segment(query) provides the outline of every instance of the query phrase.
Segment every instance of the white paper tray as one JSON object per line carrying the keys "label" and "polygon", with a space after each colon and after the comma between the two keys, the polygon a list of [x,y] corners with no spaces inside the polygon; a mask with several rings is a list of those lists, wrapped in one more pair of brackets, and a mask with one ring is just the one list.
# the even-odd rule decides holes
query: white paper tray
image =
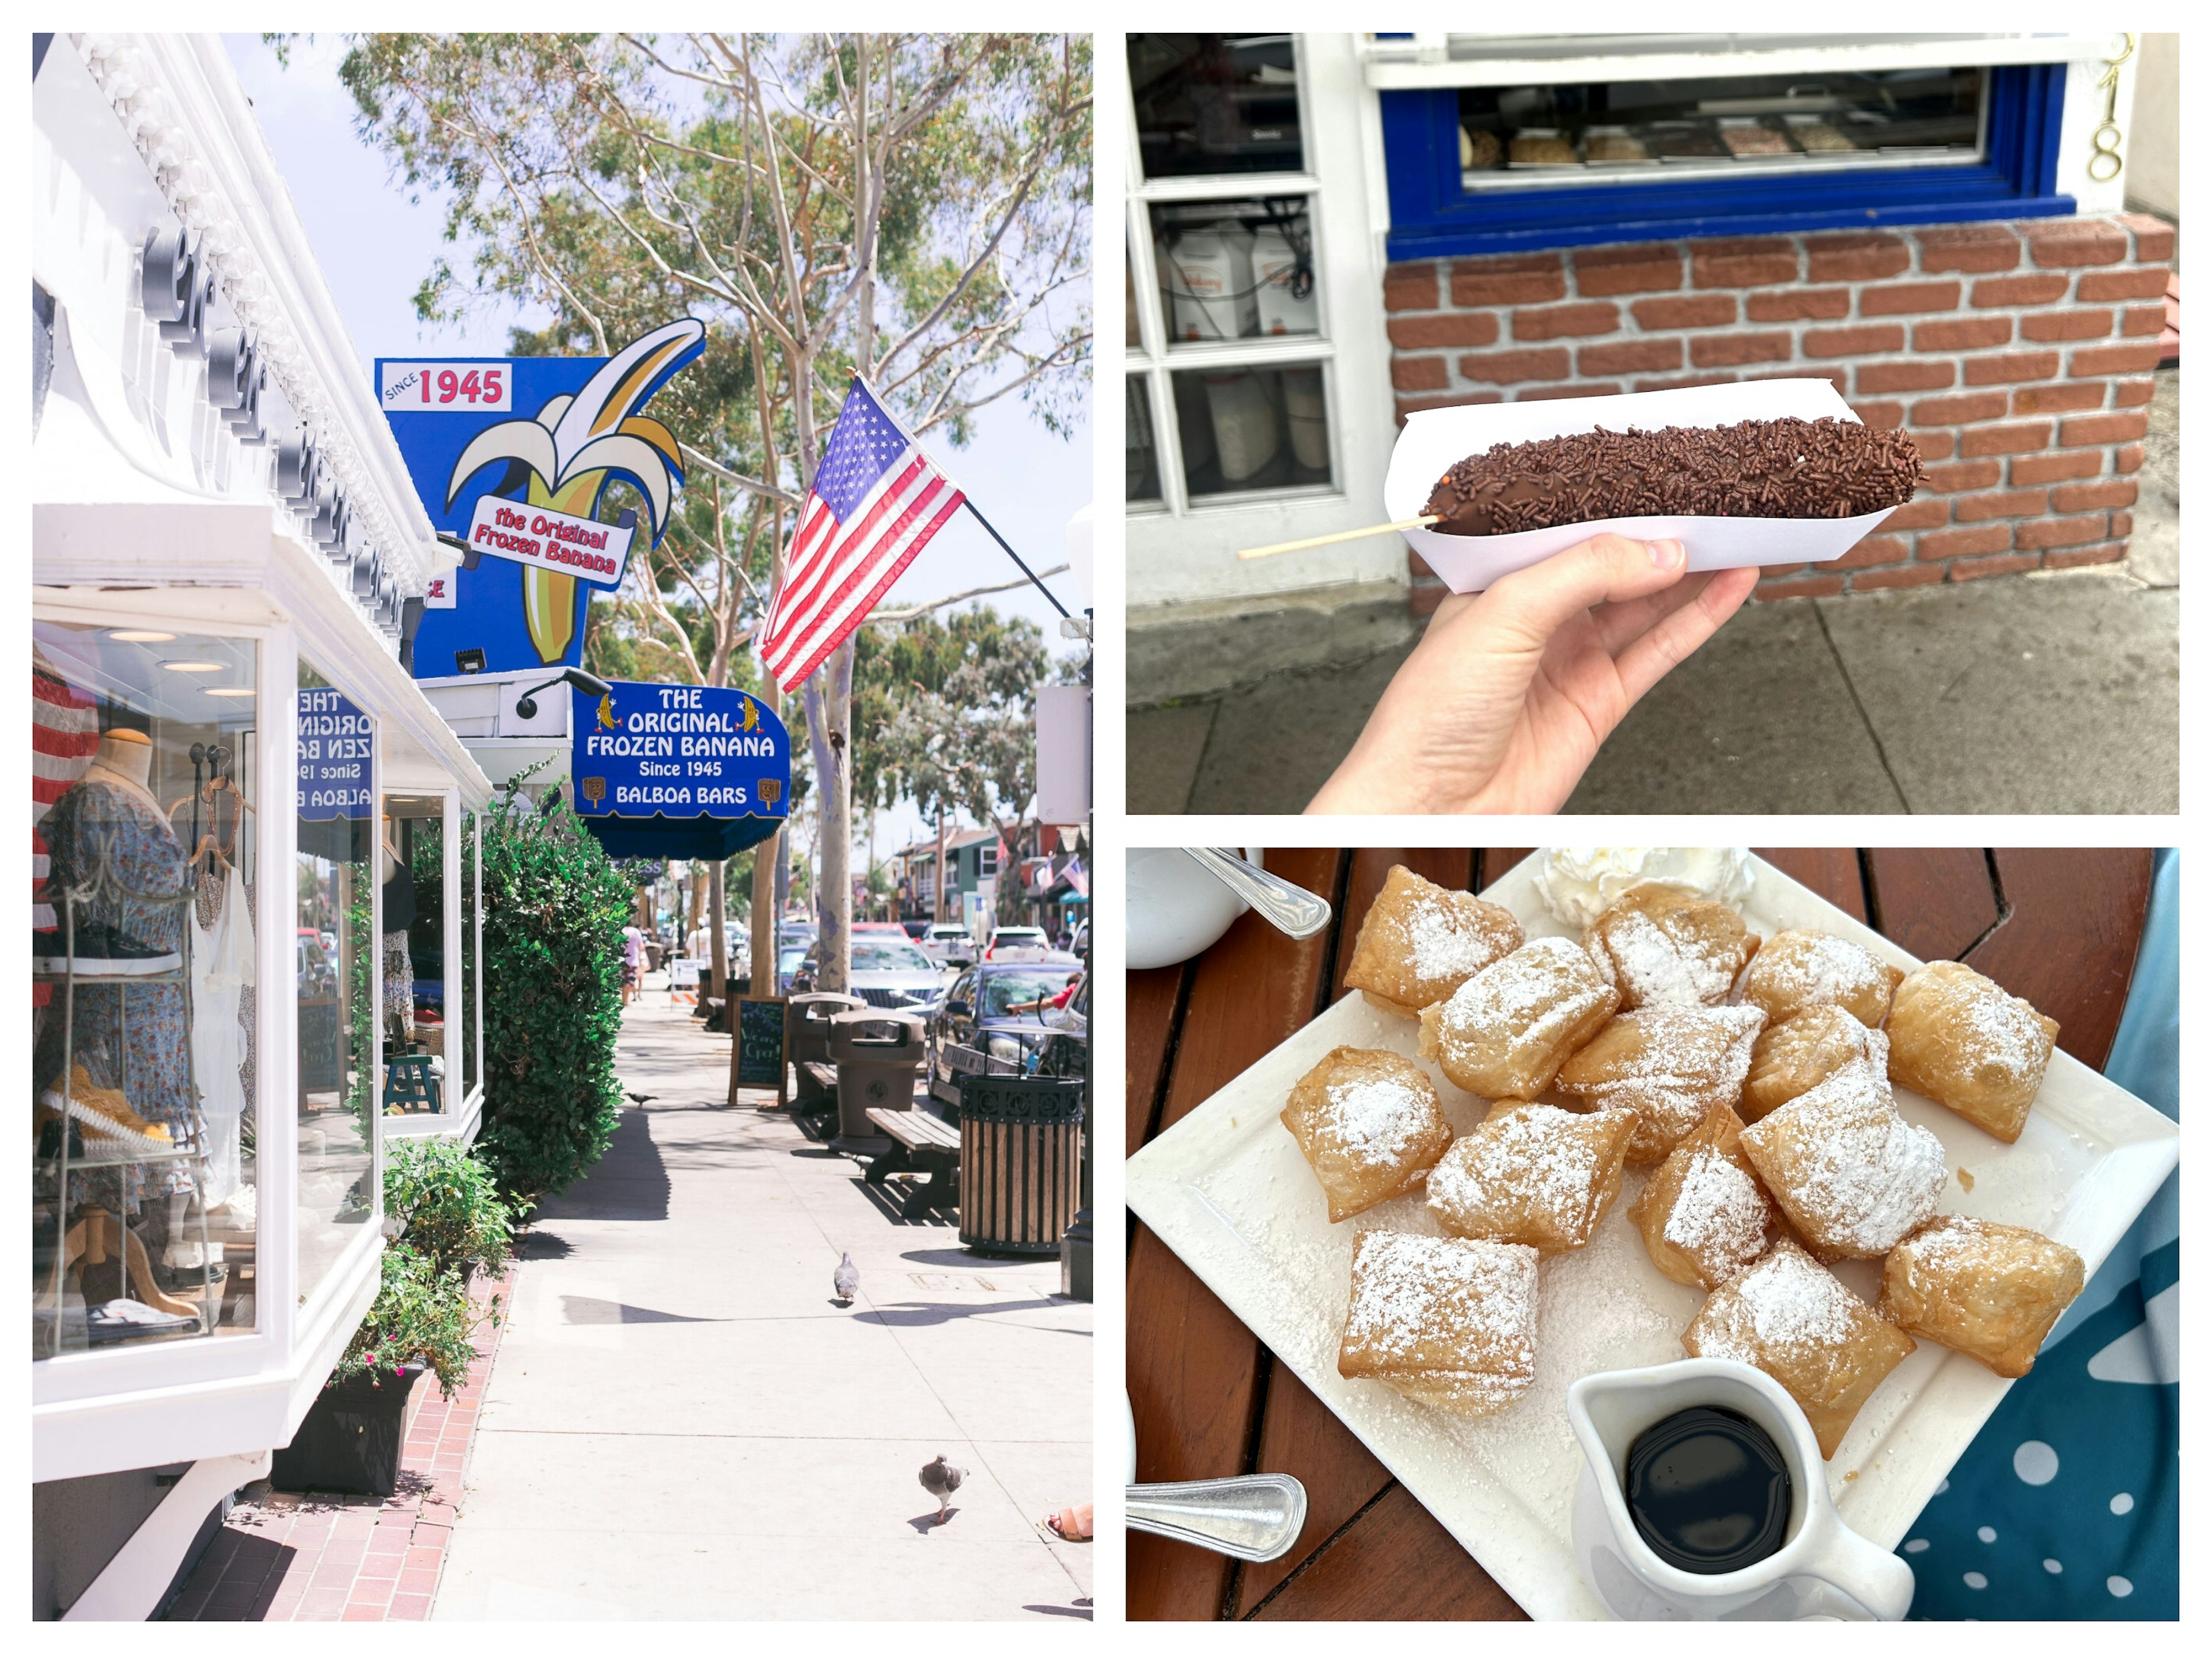
{"label": "white paper tray", "polygon": [[[1384,484],[1384,504],[1392,521],[1420,516],[1438,479],[1457,461],[1496,446],[1592,431],[1716,427],[1753,419],[1831,417],[1861,423],[1827,379],[1765,380],[1606,397],[1553,399],[1434,410],[1409,416],[1396,443]],[[1639,539],[1678,538],[1686,549],[1689,570],[1832,561],[1843,555],[1891,514],[1887,509],[1846,519],[1784,519],[1682,516],[1627,517],[1486,537],[1446,534],[1428,529],[1401,530],[1407,542],[1454,592],[1473,592],[1599,533],[1609,532]]]}
{"label": "white paper tray", "polygon": [[[1570,1512],[1581,1459],[1565,1417],[1564,1392],[1581,1375],[1683,1359],[1679,1337],[1704,1297],[1658,1274],[1626,1215],[1647,1173],[1633,1168],[1592,1245],[1540,1265],[1539,1373],[1534,1388],[1504,1414],[1464,1421],[1413,1403],[1377,1381],[1345,1381],[1336,1371],[1354,1231],[1375,1227],[1438,1233],[1418,1192],[1332,1226],[1319,1186],[1278,1115],[1294,1082],[1337,1045],[1394,1049],[1419,1062],[1416,1019],[1377,1011],[1354,992],[1274,1049],[1127,1162],[1127,1205],[1333,1410],[1528,1613],[1537,1618],[1608,1618],[1582,1580],[1570,1554]],[[2036,1228],[2079,1251],[2092,1275],[2179,1161],[2177,1125],[2062,1051],[2055,1054],[2020,1141],[2009,1146],[1905,1088],[1896,1088],[1901,1112],[1942,1138],[1949,1165],[1974,1177],[1971,1193],[1949,1178],[1943,1209]],[[1894,1548],[2010,1386],[1968,1358],[1923,1342],[1869,1399],[1828,1466],[1830,1486],[1844,1520],[1875,1543]],[[1908,970],[1920,962],[1768,865],[1754,860],[1755,885],[1739,910],[1756,933],[1805,927],[1845,936]],[[1516,914],[1532,937],[1574,933],[1552,919],[1533,887],[1533,856],[1484,893]],[[1425,1063],[1456,1133],[1479,1122],[1487,1105],[1455,1089],[1433,1065]],[[1855,1262],[1836,1273],[1871,1300],[1878,1286],[1878,1263]]]}

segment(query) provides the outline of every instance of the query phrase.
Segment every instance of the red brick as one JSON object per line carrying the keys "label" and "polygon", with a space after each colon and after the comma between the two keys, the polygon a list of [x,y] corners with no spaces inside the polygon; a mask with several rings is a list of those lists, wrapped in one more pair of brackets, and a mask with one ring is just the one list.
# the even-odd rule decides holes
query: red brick
{"label": "red brick", "polygon": [[1984,522],[1994,520],[2041,516],[2049,508],[2049,491],[2041,488],[1969,495],[1954,502],[1954,517],[1959,523]]}
{"label": "red brick", "polygon": [[1647,331],[1732,325],[1737,319],[1737,300],[1733,294],[1713,293],[1669,298],[1646,299],[1637,301],[1631,307],[1638,324]]}
{"label": "red brick", "polygon": [[2059,445],[2066,447],[2136,441],[2146,433],[2148,421],[2146,413],[2136,411],[2086,416],[2064,421],[2060,432]]}
{"label": "red brick", "polygon": [[1849,569],[1905,562],[1911,559],[1911,549],[1908,542],[1890,534],[1873,534],[1861,540],[1842,556],[1826,566],[1838,569]]}
{"label": "red brick", "polygon": [[1945,388],[1954,383],[1956,366],[1949,362],[1929,360],[1877,363],[1859,366],[1855,371],[1857,388],[1861,393],[1909,392]]}
{"label": "red brick", "polygon": [[1516,392],[1512,399],[1517,402],[1607,396],[1620,393],[1620,385],[1611,382],[1594,383],[1582,382],[1524,388]]}
{"label": "red brick", "polygon": [[1747,319],[1761,324],[1808,319],[1841,319],[1850,313],[1850,293],[1847,288],[1796,288],[1776,292],[1762,292],[1746,295],[1745,301]]}
{"label": "red brick", "polygon": [[2052,509],[2062,514],[2096,509],[2131,508],[2138,496],[2138,483],[2125,480],[2111,480],[2062,486],[2051,491]]}
{"label": "red brick", "polygon": [[2011,353],[1966,358],[1963,365],[1965,382],[1970,385],[2009,384],[2055,378],[2058,371],[2059,358],[2057,351]]}
{"label": "red brick", "polygon": [[2159,334],[2166,322],[2166,307],[2162,304],[2130,307],[2122,313],[2120,332],[2124,337],[2136,337]]}
{"label": "red brick", "polygon": [[1942,566],[1929,564],[1909,564],[1899,567],[1881,569],[1854,575],[1850,582],[1852,591],[1876,590],[1914,587],[1942,582],[1943,576]]}
{"label": "red brick", "polygon": [[2022,550],[2040,550],[2087,544],[2107,538],[2109,520],[2105,513],[2096,512],[2081,516],[2047,518],[2020,525],[2015,531],[2016,543]]}
{"label": "red brick", "polygon": [[2025,572],[2038,568],[2041,560],[2034,555],[2012,555],[1960,559],[1948,564],[1947,572],[1949,579],[1954,581]]}
{"label": "red brick", "polygon": [[2016,415],[2056,412],[2075,412],[2101,407],[2106,390],[2101,383],[2055,384],[2024,387],[2012,393],[2012,411]]}
{"label": "red brick", "polygon": [[1900,236],[1883,232],[1864,231],[1813,236],[1806,241],[1808,261],[1808,279],[1813,282],[1860,282],[1878,280],[1903,272],[1911,267],[1911,251]]}
{"label": "red brick", "polygon": [[1912,233],[1921,249],[1920,269],[1926,274],[1946,272],[1984,273],[2014,269],[2020,262],[2020,240],[2012,229],[1999,224],[1962,224],[1919,228]]}
{"label": "red brick", "polygon": [[1957,424],[2001,418],[2008,412],[2008,397],[2002,392],[1984,392],[1977,394],[1925,398],[1914,403],[1911,415],[1914,424],[1923,426]]}
{"label": "red brick", "polygon": [[2019,333],[2024,340],[2047,342],[2107,337],[2112,332],[2112,312],[2093,308],[2039,313],[2023,315],[2019,321]]}
{"label": "red brick", "polygon": [[1392,377],[1395,388],[1409,391],[1441,390],[1448,385],[1449,376],[1445,359],[1439,356],[1400,356],[1393,357]]}
{"label": "red brick", "polygon": [[1900,532],[1941,526],[1949,520],[1949,505],[1945,500],[1916,498],[1896,508],[1881,525],[1886,530]]}
{"label": "red brick", "polygon": [[1695,337],[1689,341],[1692,363],[1698,367],[1721,367],[1773,361],[1788,361],[1792,354],[1793,340],[1787,332],[1744,333]]}
{"label": "red brick", "polygon": [[1813,566],[1808,563],[1767,564],[1760,565],[1762,578],[1771,580],[1791,574],[1803,571]]}
{"label": "red brick", "polygon": [[2174,255],[2175,228],[2165,220],[2144,214],[2122,214],[2118,221],[2136,234],[2136,258],[2146,262],[2160,262],[2168,260]]}
{"label": "red brick", "polygon": [[398,1594],[392,1600],[386,1615],[388,1621],[428,1621],[431,1599],[425,1594]]}
{"label": "red brick", "polygon": [[2013,325],[2010,318],[1988,317],[1919,324],[1913,329],[1913,347],[1923,351],[1986,349],[2012,342]]}
{"label": "red brick", "polygon": [[1964,432],[1960,452],[1969,458],[2029,452],[2049,445],[2052,429],[2051,422],[2045,420],[2008,424],[1980,426]]}
{"label": "red brick", "polygon": [[1802,347],[1807,357],[1823,358],[1893,352],[1905,349],[1905,331],[1901,325],[1876,325],[1843,328],[1808,330],[1803,336]]}
{"label": "red brick", "polygon": [[1684,282],[1681,248],[1672,244],[1644,245],[1579,249],[1573,257],[1577,291],[1585,298],[1616,296],[1633,293],[1670,291],[1680,289]]}
{"label": "red brick", "polygon": [[2139,470],[2143,462],[2144,452],[2142,445],[2138,442],[2119,449],[2114,457],[2113,468],[2118,474],[2129,475]]}
{"label": "red brick", "polygon": [[1535,341],[1566,337],[1587,337],[1611,332],[1620,325],[1619,307],[1607,301],[1559,305],[1546,308],[1515,310],[1513,316],[1513,336],[1516,340]]}
{"label": "red brick", "polygon": [[1922,486],[1938,493],[1955,493],[1995,486],[2002,475],[2002,462],[1996,459],[1976,459],[1929,467],[1923,471]]}
{"label": "red brick", "polygon": [[2051,551],[2045,555],[2045,567],[2051,569],[2066,569],[2105,564],[2123,561],[2127,556],[2128,547],[2125,542],[2113,542],[2100,545]]}
{"label": "red brick", "polygon": [[1437,266],[1432,262],[1390,265],[1386,270],[1383,287],[1386,310],[1434,310],[1438,304]]}
{"label": "red brick", "polygon": [[1740,237],[1696,241],[1691,244],[1693,285],[1698,288],[1764,286],[1795,282],[1800,278],[1800,259],[1796,244],[1785,237]]}
{"label": "red brick", "polygon": [[1439,583],[1413,587],[1408,593],[1408,609],[1413,617],[1422,617],[1431,615],[1449,593],[1449,588]]}
{"label": "red brick", "polygon": [[1453,303],[1462,306],[1504,305],[1547,302],[1565,298],[1566,290],[1563,263],[1558,252],[1504,255],[1456,261],[1452,267],[1450,287]]}
{"label": "red brick", "polygon": [[2130,246],[2127,234],[2114,224],[2097,219],[2064,219],[2031,222],[2027,228],[2028,245],[2034,264],[2044,269],[2062,269],[2118,264],[2128,258]]}
{"label": "red brick", "polygon": [[1659,371],[1680,368],[1684,362],[1684,343],[1680,337],[1635,339],[1607,344],[1584,346],[1577,352],[1577,371],[1585,375]]}
{"label": "red brick", "polygon": [[1844,581],[1841,575],[1761,582],[1753,588],[1754,600],[1763,601],[1792,598],[1817,598],[1838,595],[1844,590]]}
{"label": "red brick", "polygon": [[2110,532],[2117,537],[2124,538],[2130,535],[2132,530],[2132,513],[2128,511],[2116,511],[2110,514]]}
{"label": "red brick", "polygon": [[2126,408],[2143,405],[2152,402],[2154,392],[2154,381],[2148,379],[2122,380],[2112,386],[2112,401],[2115,407]]}
{"label": "red brick", "polygon": [[1692,375],[1661,380],[1638,380],[1632,388],[1638,392],[1652,391],[1693,387],[1708,385],[1735,382],[1735,375],[1724,374]]}
{"label": "red brick", "polygon": [[1924,562],[1954,556],[1979,555],[2008,550],[2012,543],[2012,528],[2005,524],[1923,533],[1919,537],[1917,556]]}
{"label": "red brick", "polygon": [[1563,380],[1570,376],[1569,352],[1563,346],[1552,348],[1502,351],[1483,356],[1462,356],[1458,364],[1462,376],[1476,383],[1513,384],[1534,381]]}
{"label": "red brick", "polygon": [[2039,274],[1985,279],[1974,283],[1971,302],[1976,308],[2051,303],[2065,296],[2070,278],[2059,274]]}
{"label": "red brick", "polygon": [[2170,273],[2163,268],[2088,271],[2079,277],[2077,296],[2084,302],[2100,302],[2163,297],[2169,283]]}
{"label": "red brick", "polygon": [[1917,448],[1923,461],[1929,463],[1949,459],[1955,451],[1957,443],[1956,434],[1948,429],[1911,431],[1909,435]]}
{"label": "red brick", "polygon": [[1931,312],[1957,308],[1960,301],[1963,284],[1955,280],[1947,282],[1894,283],[1863,289],[1859,296],[1859,314],[1863,317]]}
{"label": "red brick", "polygon": [[1497,342],[1501,331],[1497,315],[1481,311],[1399,316],[1389,319],[1387,330],[1392,344],[1401,349],[1461,348],[1488,345]]}
{"label": "red brick", "polygon": [[2070,366],[2070,377],[2079,378],[2148,372],[2157,367],[2161,352],[2155,340],[2147,343],[2081,348],[2074,350]]}
{"label": "red brick", "polygon": [[1471,392],[1450,396],[1433,398],[1399,398],[1396,403],[1397,421],[1401,424],[1413,413],[1449,407],[1498,404],[1504,400],[1502,394],[1495,392]]}
{"label": "red brick", "polygon": [[2083,453],[2029,454],[2010,461],[2010,482],[2015,486],[2038,484],[2094,477],[2103,469],[2103,459],[2100,454]]}
{"label": "red brick", "polygon": [[1905,410],[1902,404],[1893,401],[1854,403],[1852,406],[1863,423],[1869,429],[1881,430],[1895,429],[1904,423]]}

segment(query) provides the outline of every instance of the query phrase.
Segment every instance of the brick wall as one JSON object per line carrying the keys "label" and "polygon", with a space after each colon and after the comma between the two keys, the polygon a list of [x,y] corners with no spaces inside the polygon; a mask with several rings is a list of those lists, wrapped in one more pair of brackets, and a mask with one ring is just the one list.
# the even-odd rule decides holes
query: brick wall
{"label": "brick wall", "polygon": [[[2117,561],[2126,554],[2174,233],[2162,221],[2131,215],[1607,246],[1391,265],[1384,283],[1399,414],[1463,404],[1600,395],[1762,378],[1828,376],[1869,426],[1909,429],[1929,465],[1921,491],[1838,562],[1768,568],[1758,597],[1816,596]],[[1414,556],[1414,611],[1432,611],[1443,588]]]}

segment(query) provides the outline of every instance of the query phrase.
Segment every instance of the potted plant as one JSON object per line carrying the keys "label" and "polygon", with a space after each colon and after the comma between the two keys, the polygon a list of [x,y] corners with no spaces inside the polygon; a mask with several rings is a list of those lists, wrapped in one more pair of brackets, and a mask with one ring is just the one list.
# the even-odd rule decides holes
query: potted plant
{"label": "potted plant", "polygon": [[386,1216],[401,1222],[404,1244],[445,1268],[458,1270],[465,1282],[480,1268],[495,1276],[503,1274],[511,1256],[516,1213],[501,1196],[489,1169],[453,1138],[432,1138],[390,1145],[384,1183]]}

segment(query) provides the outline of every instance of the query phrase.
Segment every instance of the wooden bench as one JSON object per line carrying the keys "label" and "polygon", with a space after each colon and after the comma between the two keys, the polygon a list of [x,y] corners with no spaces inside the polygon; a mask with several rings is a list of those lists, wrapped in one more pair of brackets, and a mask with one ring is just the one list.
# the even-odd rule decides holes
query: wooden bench
{"label": "wooden bench", "polygon": [[837,1104],[838,1089],[836,1067],[832,1062],[800,1061],[796,1064],[798,1080],[793,1106],[801,1111],[814,1112],[835,1108]]}
{"label": "wooden bench", "polygon": [[921,1110],[872,1108],[866,1111],[867,1120],[893,1144],[889,1152],[873,1158],[866,1175],[868,1183],[880,1185],[895,1172],[924,1174],[924,1179],[912,1183],[902,1212],[908,1219],[933,1210],[945,1210],[957,1206],[961,1138],[958,1127]]}

